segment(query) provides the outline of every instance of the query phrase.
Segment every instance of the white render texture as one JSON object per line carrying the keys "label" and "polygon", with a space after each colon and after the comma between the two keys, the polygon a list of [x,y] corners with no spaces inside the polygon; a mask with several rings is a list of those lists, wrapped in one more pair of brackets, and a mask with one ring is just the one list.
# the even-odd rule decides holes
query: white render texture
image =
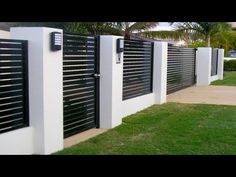
{"label": "white render texture", "polygon": [[31,127],[25,127],[27,128],[23,128],[8,132],[0,134],[0,154],[9,155],[19,155],[23,154],[25,155],[29,155],[34,153],[33,141],[34,129]]}
{"label": "white render texture", "polygon": [[15,28],[11,28],[11,35],[13,39],[17,39],[28,40],[29,80],[29,105],[30,127],[34,127],[34,134],[33,139],[34,143],[34,154],[49,154],[56,151],[63,149],[63,83],[62,50],[58,51],[50,51],[50,32],[63,32],[59,29],[48,28],[34,27],[17,27]]}
{"label": "white render texture", "polygon": [[116,63],[117,58],[120,55],[116,53],[116,44],[117,46],[116,40],[123,37],[119,36],[101,35],[100,38],[100,75],[101,73],[100,80],[100,128],[112,128],[121,124],[122,120],[122,98],[123,76],[123,54],[121,54],[121,63]]}
{"label": "white render texture", "polygon": [[161,104],[166,102],[167,82],[167,63],[168,47],[168,43],[166,42],[154,42],[154,46],[153,71],[153,91],[155,95],[155,104]]}
{"label": "white render texture", "polygon": [[212,82],[218,80],[219,80],[219,75],[214,75],[216,76],[211,76],[210,78],[210,82]]}
{"label": "white render texture", "polygon": [[224,66],[224,49],[219,49],[218,52],[218,76],[220,80],[223,80]]}
{"label": "white render texture", "polygon": [[122,111],[121,109],[122,114],[122,118],[123,118],[129,115],[133,114],[146,108],[154,104],[155,104],[155,94],[153,93],[148,94],[144,95],[129,99],[123,101],[122,104]]}
{"label": "white render texture", "polygon": [[212,48],[206,47],[199,47],[196,54],[196,65],[197,81],[196,85],[199,86],[205,86],[210,84],[211,80],[211,62],[212,52]]}

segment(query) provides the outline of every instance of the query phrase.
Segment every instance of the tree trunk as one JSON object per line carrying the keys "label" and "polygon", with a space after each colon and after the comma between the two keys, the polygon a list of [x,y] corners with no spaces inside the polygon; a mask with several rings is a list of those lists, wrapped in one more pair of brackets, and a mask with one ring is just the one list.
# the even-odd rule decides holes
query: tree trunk
{"label": "tree trunk", "polygon": [[209,34],[206,38],[206,41],[207,47],[210,47],[210,38]]}
{"label": "tree trunk", "polygon": [[125,31],[124,39],[130,39],[130,35],[129,32]]}

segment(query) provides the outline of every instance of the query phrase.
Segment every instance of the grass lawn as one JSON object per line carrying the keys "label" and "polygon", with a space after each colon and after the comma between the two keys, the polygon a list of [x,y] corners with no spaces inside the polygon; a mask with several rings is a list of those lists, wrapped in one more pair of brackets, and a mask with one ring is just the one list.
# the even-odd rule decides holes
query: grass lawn
{"label": "grass lawn", "polygon": [[126,154],[139,155],[146,154],[236,154],[236,106],[230,106],[191,104],[168,103],[161,105],[154,105],[142,111],[123,119],[123,124],[98,136],[56,153],[55,154]]}
{"label": "grass lawn", "polygon": [[224,79],[222,80],[218,80],[211,83],[211,85],[219,85],[232,86],[236,86],[236,71],[224,71]]}

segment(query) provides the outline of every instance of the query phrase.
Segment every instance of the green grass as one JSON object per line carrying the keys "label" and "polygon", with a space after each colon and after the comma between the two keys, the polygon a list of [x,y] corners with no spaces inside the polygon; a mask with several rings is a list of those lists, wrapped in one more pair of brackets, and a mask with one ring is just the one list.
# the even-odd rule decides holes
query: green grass
{"label": "green grass", "polygon": [[103,154],[133,154],[131,155],[142,154],[236,154],[236,106],[211,105],[166,103],[162,105],[154,105],[142,111],[127,117],[123,121],[122,125],[119,126],[95,137],[59,152],[54,154],[94,154],[98,155]]}
{"label": "green grass", "polygon": [[218,80],[211,83],[211,85],[219,85],[232,86],[236,86],[236,71],[228,71],[226,72],[225,70],[224,75],[224,79],[222,80]]}

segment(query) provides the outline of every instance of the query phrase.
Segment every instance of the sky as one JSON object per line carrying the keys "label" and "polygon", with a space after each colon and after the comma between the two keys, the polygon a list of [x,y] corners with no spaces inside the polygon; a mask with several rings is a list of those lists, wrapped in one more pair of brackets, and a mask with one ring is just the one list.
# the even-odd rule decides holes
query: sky
{"label": "sky", "polygon": [[152,29],[149,30],[158,30],[156,31],[161,30],[171,30],[174,28],[168,24],[170,23],[168,22],[159,22],[159,25],[158,25]]}

